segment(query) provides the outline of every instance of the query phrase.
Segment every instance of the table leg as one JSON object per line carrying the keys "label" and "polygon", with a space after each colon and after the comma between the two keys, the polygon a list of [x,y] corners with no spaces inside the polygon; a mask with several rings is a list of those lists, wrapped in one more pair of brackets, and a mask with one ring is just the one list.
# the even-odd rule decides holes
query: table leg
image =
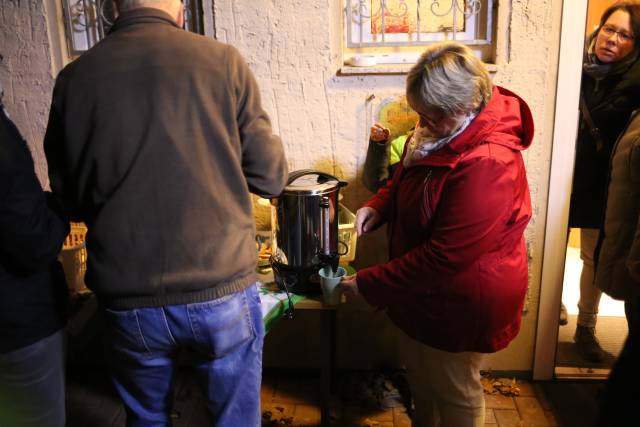
{"label": "table leg", "polygon": [[321,363],[321,385],[322,389],[321,402],[321,425],[324,427],[330,427],[330,401],[332,380],[335,363],[335,340],[336,314],[336,310],[322,310],[321,343],[322,360]]}

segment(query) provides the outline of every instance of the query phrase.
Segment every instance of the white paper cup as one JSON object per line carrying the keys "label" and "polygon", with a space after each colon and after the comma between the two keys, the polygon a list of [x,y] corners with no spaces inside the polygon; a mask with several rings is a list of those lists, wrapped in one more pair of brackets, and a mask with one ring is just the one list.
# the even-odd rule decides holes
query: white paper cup
{"label": "white paper cup", "polygon": [[342,292],[338,285],[343,277],[346,275],[346,270],[342,267],[340,265],[334,273],[329,265],[319,270],[320,283],[324,302],[328,305],[335,305],[340,304]]}

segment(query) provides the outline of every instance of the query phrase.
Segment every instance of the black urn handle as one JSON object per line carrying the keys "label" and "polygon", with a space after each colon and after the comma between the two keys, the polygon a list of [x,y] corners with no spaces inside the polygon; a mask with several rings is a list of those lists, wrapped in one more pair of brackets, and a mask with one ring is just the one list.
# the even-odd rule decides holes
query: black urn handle
{"label": "black urn handle", "polygon": [[[318,175],[319,177],[318,183],[320,183],[328,181],[332,179],[338,181],[339,187],[345,187],[348,183],[340,180],[334,176],[330,174],[321,171],[310,169],[302,169],[295,171],[291,172],[288,177],[287,184],[288,185],[295,181],[297,179],[303,176],[310,175]],[[322,180],[321,182],[320,177]]]}

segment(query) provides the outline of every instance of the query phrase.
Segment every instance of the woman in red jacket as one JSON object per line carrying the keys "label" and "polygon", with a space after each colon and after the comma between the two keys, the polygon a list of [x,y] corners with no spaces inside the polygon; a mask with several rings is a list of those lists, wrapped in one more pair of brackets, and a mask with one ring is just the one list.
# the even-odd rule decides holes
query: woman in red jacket
{"label": "woman in red jacket", "polygon": [[484,355],[504,348],[518,334],[528,279],[527,253],[523,234],[531,215],[529,191],[521,152],[530,145],[533,134],[533,122],[529,108],[521,98],[505,89],[492,85],[486,68],[467,47],[453,41],[430,46],[408,75],[406,90],[408,103],[421,116],[415,133],[406,145],[402,160],[393,177],[356,215],[356,229],[360,236],[387,222],[388,226],[389,262],[360,270],[357,275],[343,280],[341,287],[350,296],[362,296],[370,304],[385,310],[393,322],[411,338],[406,354],[415,407],[414,425],[484,426],[484,399],[480,376],[480,368]]}

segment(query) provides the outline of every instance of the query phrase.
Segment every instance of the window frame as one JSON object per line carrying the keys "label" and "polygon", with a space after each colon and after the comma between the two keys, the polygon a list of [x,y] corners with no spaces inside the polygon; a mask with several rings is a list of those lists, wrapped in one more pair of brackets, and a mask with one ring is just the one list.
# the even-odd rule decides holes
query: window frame
{"label": "window frame", "polygon": [[[446,31],[426,33],[380,33],[376,35],[377,41],[373,42],[367,40],[353,41],[354,31],[358,31],[358,21],[354,25],[353,13],[348,13],[355,6],[360,6],[364,3],[383,6],[387,0],[343,0],[342,5],[342,27],[343,33],[341,74],[364,74],[375,73],[390,74],[405,73],[408,66],[414,64],[425,47],[434,43],[445,40],[457,40],[470,46],[483,61],[490,64],[495,62],[498,7],[498,0],[417,0],[418,7],[432,7],[437,4],[449,4],[449,12],[454,16],[460,16],[460,8],[457,14],[452,13],[454,3],[458,5],[462,2],[465,8],[471,2],[479,2],[481,8],[478,13],[483,15],[478,18],[467,16],[466,21],[474,20],[473,26],[465,22],[465,31]],[[365,16],[364,25],[372,19],[371,16]],[[402,41],[397,40],[403,37],[408,40]],[[363,25],[359,25],[361,31]]]}

